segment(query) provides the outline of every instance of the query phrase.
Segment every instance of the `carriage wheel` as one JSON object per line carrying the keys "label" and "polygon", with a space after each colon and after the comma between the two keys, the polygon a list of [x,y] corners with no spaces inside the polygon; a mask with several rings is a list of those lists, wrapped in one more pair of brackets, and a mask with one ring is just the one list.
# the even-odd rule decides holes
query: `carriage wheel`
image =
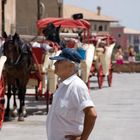
{"label": "carriage wheel", "polygon": [[100,65],[97,76],[98,80],[98,85],[100,89],[102,88],[104,79],[103,70],[101,65]]}
{"label": "carriage wheel", "polygon": [[49,105],[51,105],[52,104],[53,96],[52,97],[53,94],[49,92],[51,91],[47,90],[45,94],[46,98],[46,113],[48,114],[49,109]]}
{"label": "carriage wheel", "polygon": [[35,96],[36,100],[38,100],[38,96],[40,96],[41,98],[43,90],[42,87],[42,81],[39,81],[39,82],[38,86],[35,86]]}
{"label": "carriage wheel", "polygon": [[108,74],[107,79],[109,87],[113,86],[112,85],[112,83],[113,71],[111,67],[109,70],[109,76]]}
{"label": "carriage wheel", "polygon": [[50,101],[50,94],[51,96],[49,89],[49,79],[47,82],[47,89],[45,94],[46,98],[46,112],[48,115]]}
{"label": "carriage wheel", "polygon": [[96,70],[94,62],[93,62],[90,69],[90,73],[89,77],[91,77],[95,75],[95,72]]}
{"label": "carriage wheel", "polygon": [[38,100],[38,86],[35,86],[35,99]]}
{"label": "carriage wheel", "polygon": [[48,115],[49,107],[49,100],[50,98],[49,95],[50,97],[49,93],[48,88],[45,94],[46,98],[46,112]]}

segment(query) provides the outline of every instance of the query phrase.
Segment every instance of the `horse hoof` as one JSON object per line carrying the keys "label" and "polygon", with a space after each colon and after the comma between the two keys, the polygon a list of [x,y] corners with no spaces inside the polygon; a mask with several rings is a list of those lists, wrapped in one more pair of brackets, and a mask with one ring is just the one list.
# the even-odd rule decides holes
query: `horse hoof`
{"label": "horse hoof", "polygon": [[5,116],[4,118],[4,122],[12,121],[13,119],[13,118],[9,116]]}
{"label": "horse hoof", "polygon": [[27,117],[27,112],[25,107],[22,107],[22,111],[23,117]]}
{"label": "horse hoof", "polygon": [[27,117],[27,113],[25,109],[23,112],[23,116],[26,117]]}
{"label": "horse hoof", "polygon": [[7,121],[11,121],[12,119],[11,115],[9,111],[5,111],[4,119],[5,123]]}
{"label": "horse hoof", "polygon": [[17,110],[13,110],[12,114],[12,118],[13,116],[14,118],[18,116],[18,114]]}
{"label": "horse hoof", "polygon": [[22,115],[23,113],[23,117],[27,117],[27,113],[26,110],[23,110]]}
{"label": "horse hoof", "polygon": [[18,121],[24,121],[24,117],[23,116],[19,116],[18,119]]}
{"label": "horse hoof", "polygon": [[10,121],[10,118],[8,117],[4,117],[4,122]]}

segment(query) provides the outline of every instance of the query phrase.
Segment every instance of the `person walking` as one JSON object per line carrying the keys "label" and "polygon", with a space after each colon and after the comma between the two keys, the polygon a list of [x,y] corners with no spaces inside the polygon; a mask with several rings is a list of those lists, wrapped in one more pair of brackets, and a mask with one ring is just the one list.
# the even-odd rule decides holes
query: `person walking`
{"label": "person walking", "polygon": [[135,59],[136,53],[133,47],[134,46],[130,46],[128,52],[128,60],[130,63],[134,63],[136,60]]}
{"label": "person walking", "polygon": [[129,68],[130,70],[130,72],[135,72],[135,67],[134,63],[136,62],[136,58],[134,57],[136,57],[136,53],[133,46],[130,46],[128,52],[128,62],[131,64]]}
{"label": "person walking", "polygon": [[116,53],[115,56],[116,64],[118,65],[122,65],[123,63],[123,53],[121,48],[118,48]]}
{"label": "person walking", "polygon": [[51,107],[48,113],[47,120],[46,129],[47,127],[47,134],[48,140],[88,140],[90,134],[95,124],[97,115],[96,112],[94,104],[91,99],[88,89],[84,81],[77,76],[78,68],[81,59],[82,59],[80,55],[75,49],[69,48],[64,48],[60,54],[59,56],[50,57],[51,60],[55,60],[56,62],[54,63],[55,67],[55,72],[58,76],[60,78],[60,82],[56,91],[53,96],[53,99]]}

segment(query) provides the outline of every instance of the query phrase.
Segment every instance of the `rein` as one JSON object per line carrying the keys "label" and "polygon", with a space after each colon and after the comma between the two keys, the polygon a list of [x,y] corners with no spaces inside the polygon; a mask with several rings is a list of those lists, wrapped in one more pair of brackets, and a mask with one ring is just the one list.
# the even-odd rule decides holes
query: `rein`
{"label": "rein", "polygon": [[17,66],[17,65],[21,64],[21,60],[20,62],[22,55],[23,54],[20,54],[17,59],[15,63],[13,63],[13,66]]}

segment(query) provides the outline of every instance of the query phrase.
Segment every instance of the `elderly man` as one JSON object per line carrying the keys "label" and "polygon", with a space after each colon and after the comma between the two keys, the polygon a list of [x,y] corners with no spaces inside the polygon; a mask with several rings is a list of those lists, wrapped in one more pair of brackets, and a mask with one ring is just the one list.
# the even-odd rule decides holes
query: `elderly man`
{"label": "elderly man", "polygon": [[59,56],[55,56],[50,58],[52,60],[56,60],[55,64],[55,72],[60,78],[60,83],[55,93],[54,93],[52,105],[48,114],[47,121],[47,134],[48,140],[88,140],[88,138],[94,126],[96,118],[97,117],[94,105],[89,95],[88,89],[86,85],[76,74],[78,70],[78,64],[80,63],[81,57],[79,53],[74,49],[69,48],[65,48]]}

